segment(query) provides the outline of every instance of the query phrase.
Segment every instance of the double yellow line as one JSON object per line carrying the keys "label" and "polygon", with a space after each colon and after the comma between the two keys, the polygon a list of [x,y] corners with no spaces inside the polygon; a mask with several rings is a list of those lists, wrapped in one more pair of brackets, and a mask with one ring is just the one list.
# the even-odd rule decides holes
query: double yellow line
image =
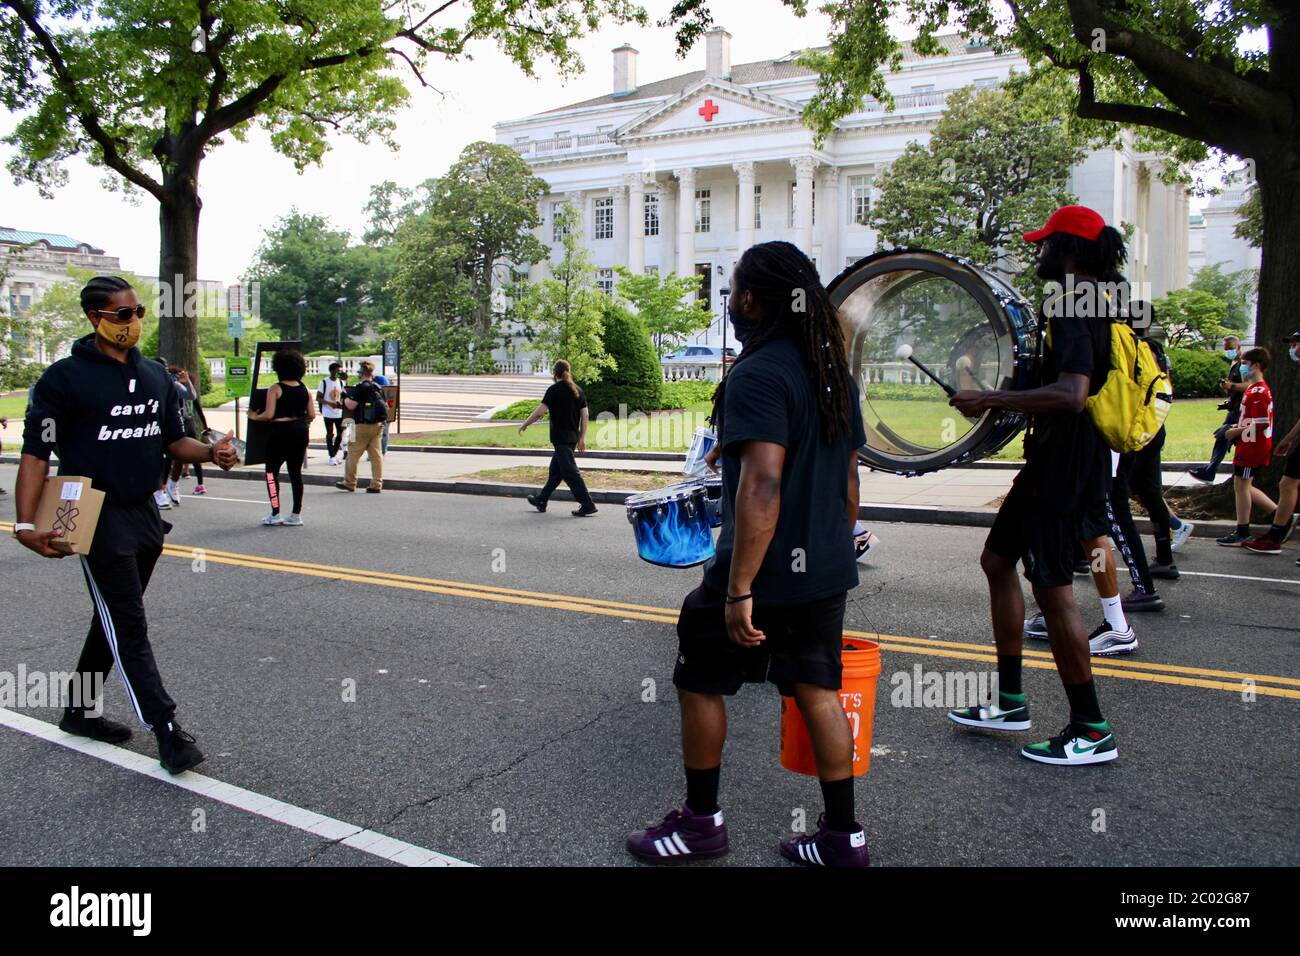
{"label": "double yellow line", "polygon": [[[678,614],[675,609],[586,597],[550,593],[314,563],[201,548],[166,545],[163,555],[187,561],[201,560],[218,564],[508,604],[675,625]],[[1093,675],[1215,690],[1239,694],[1251,689],[1255,695],[1300,699],[1300,679],[1180,665],[1111,658],[1093,660]],[[996,664],[996,653],[991,645],[845,630],[845,635],[873,640],[885,651]],[[1050,652],[1024,649],[1024,666],[1055,671]],[[12,526],[0,522],[0,530],[11,530]]]}

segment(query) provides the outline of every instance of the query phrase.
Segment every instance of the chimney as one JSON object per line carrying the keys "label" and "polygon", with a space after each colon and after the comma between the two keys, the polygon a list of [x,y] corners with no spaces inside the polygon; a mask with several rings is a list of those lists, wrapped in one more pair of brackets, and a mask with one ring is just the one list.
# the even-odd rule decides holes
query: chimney
{"label": "chimney", "polygon": [[638,51],[625,42],[623,45],[613,50],[614,96],[628,96],[637,90],[636,66]]}
{"label": "chimney", "polygon": [[706,33],[706,63],[705,78],[729,80],[731,76],[731,66],[730,43],[732,35],[720,26],[715,26]]}

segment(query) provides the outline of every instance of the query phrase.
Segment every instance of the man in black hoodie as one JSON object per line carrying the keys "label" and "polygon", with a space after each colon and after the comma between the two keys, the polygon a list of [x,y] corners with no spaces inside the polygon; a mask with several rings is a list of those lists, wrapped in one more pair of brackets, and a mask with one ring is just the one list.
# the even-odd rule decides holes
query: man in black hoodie
{"label": "man in black hoodie", "polygon": [[[215,446],[185,436],[177,394],[163,365],[143,359],[137,347],[144,310],[134,290],[122,278],[103,276],[91,280],[81,291],[81,305],[95,331],[75,342],[71,356],[50,365],[35,386],[26,416],[22,454],[15,493],[17,518],[14,535],[24,546],[47,558],[65,556],[50,545],[54,532],[38,533],[33,524],[48,472],[50,453],[57,450],[60,474],[88,477],[106,497],[90,552],[80,559],[95,611],[78,665],[76,680],[102,680],[117,662],[136,715],[157,736],[161,765],[175,775],[204,760],[193,739],[173,718],[176,707],[163,685],[148,637],[143,594],[161,552],[166,529],[153,500],[164,454],[182,463],[214,463],[227,470],[239,461],[228,436]],[[59,725],[66,732],[111,743],[121,743],[132,735],[128,727],[86,713],[86,709],[68,707]]]}

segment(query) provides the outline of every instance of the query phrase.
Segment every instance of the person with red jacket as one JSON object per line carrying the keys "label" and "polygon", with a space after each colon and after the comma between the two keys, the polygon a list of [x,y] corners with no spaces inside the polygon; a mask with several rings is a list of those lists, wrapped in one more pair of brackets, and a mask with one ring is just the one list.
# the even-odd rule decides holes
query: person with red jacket
{"label": "person with red jacket", "polygon": [[1256,472],[1268,465],[1271,456],[1274,419],[1274,405],[1271,391],[1263,377],[1271,362],[1271,355],[1265,348],[1255,347],[1245,353],[1241,362],[1242,381],[1246,386],[1243,396],[1240,419],[1237,425],[1227,430],[1225,438],[1235,443],[1234,470],[1237,527],[1234,532],[1218,539],[1217,543],[1222,546],[1239,547],[1252,538],[1250,531],[1251,505],[1258,505],[1272,515],[1277,506],[1263,491],[1253,485]]}

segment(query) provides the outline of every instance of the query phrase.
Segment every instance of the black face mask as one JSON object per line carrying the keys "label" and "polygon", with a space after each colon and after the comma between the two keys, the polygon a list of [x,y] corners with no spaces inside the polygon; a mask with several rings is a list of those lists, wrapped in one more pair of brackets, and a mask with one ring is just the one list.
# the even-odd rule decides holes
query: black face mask
{"label": "black face mask", "polygon": [[745,316],[736,306],[737,297],[733,297],[728,304],[728,313],[737,341],[743,345],[759,325],[758,321]]}
{"label": "black face mask", "polygon": [[1048,237],[1039,251],[1036,264],[1036,273],[1042,280],[1061,282],[1065,277],[1064,258],[1060,253],[1059,244],[1053,242],[1052,237]]}

